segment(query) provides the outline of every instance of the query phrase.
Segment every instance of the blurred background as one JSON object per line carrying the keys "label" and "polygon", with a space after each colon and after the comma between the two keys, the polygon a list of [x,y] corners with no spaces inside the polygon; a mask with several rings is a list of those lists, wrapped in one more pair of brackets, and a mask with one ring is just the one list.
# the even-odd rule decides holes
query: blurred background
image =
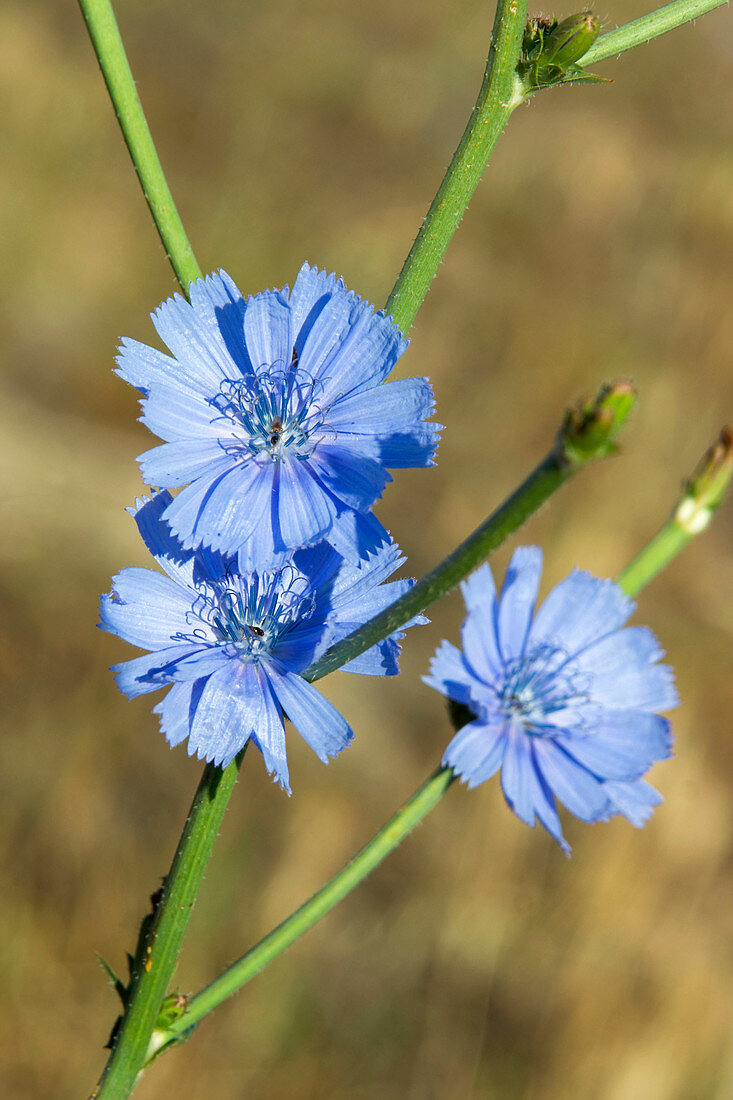
{"label": "blurred background", "polygon": [[[573,859],[509,813],[496,780],[471,794],[456,785],[418,831],[365,885],[150,1072],[136,1095],[368,1100],[727,1098],[733,1096],[733,509],[732,505],[643,596],[637,618],[655,629],[676,669],[683,703],[674,716],[678,755],[651,775],[667,800],[641,833],[622,820],[590,828],[564,816]],[[76,4],[6,0],[0,11],[0,236],[2,240],[0,454],[5,475],[0,500],[2,710],[0,936],[2,943],[0,1090],[6,1098],[80,1098],[98,1078],[117,1004],[94,953],[122,972],[150,895],[166,871],[202,768],[162,739],[148,698],[125,702],[107,668],[134,652],[95,628],[98,595],[122,565],[146,562],[125,508],[141,489],[134,457],[152,442],[137,420],[136,395],[110,371],[120,335],[156,342],[148,314],[175,287],[125,150]],[[617,375],[635,378],[642,397],[619,457],[581,474],[519,536],[546,548],[545,590],[577,565],[612,576],[664,520],[684,478],[733,412],[733,42],[729,10],[723,10],[602,68],[614,84],[546,92],[515,114],[415,325],[399,373],[431,375],[445,432],[436,469],[401,473],[377,512],[407,552],[412,575],[432,567],[525,475],[545,451],[568,401]],[[143,102],[185,224],[204,271],[224,266],[246,293],[292,282],[303,259],[329,268],[378,305],[385,299],[459,137],[479,86],[494,8],[478,0],[124,1],[118,13]],[[256,751],[248,757],[199,900],[177,975],[178,989],[195,991],[337,871],[434,768],[451,733],[441,699],[419,681],[440,638],[456,638],[463,607],[456,595],[432,608],[432,626],[409,633],[401,678],[382,684],[337,673],[324,688],[357,729],[355,745],[326,769],[290,734],[292,800],[271,784]],[[597,12],[608,28],[644,10],[622,0]],[[516,538],[492,560],[502,574]]]}

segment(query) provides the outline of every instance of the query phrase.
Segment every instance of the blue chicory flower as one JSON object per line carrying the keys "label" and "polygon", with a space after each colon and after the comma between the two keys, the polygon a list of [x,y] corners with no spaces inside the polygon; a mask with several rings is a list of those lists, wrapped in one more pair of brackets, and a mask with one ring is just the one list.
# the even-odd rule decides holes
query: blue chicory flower
{"label": "blue chicory flower", "polygon": [[462,651],[444,640],[424,681],[468,709],[476,717],[457,732],[442,758],[473,789],[500,770],[505,800],[521,820],[534,827],[535,816],[568,854],[553,795],[583,821],[594,822],[619,814],[641,827],[662,797],[642,778],[653,762],[671,756],[670,724],[657,713],[678,704],[670,667],[658,663],[663,654],[653,633],[643,626],[623,627],[635,606],[616,583],[576,570],[556,586],[535,612],[543,553],[531,546],[514,552],[501,593],[497,594],[489,565],[481,566],[462,586],[468,613],[462,628]]}
{"label": "blue chicory flower", "polygon": [[[120,690],[130,698],[172,684],[165,698],[155,707],[167,740],[173,747],[188,738],[188,753],[225,767],[251,738],[262,753],[267,769],[286,790],[290,791],[283,720],[284,712],[322,761],[338,753],[352,740],[352,730],[335,708],[299,674],[332,645],[402,595],[413,582],[405,579],[383,583],[404,560],[392,542],[362,562],[348,563],[326,543],[298,551],[273,571],[239,572],[236,559],[213,551],[184,549],[163,518],[173,498],[162,491],[132,510],[144,541],[166,575],[143,568],[124,568],[113,580],[113,591],[101,599],[100,627],[149,652],[113,667]],[[367,675],[396,675],[401,634],[397,632],[344,666],[344,670]]]}
{"label": "blue chicory flower", "polygon": [[151,318],[173,358],[135,340],[122,341],[117,372],[142,392],[143,422],[165,442],[138,457],[144,481],[155,487],[186,487],[169,503],[165,517],[186,548],[206,546],[228,554],[243,550],[242,569],[277,562],[286,551],[328,539],[344,556],[364,557],[377,548],[378,531],[367,514],[391,478],[387,469],[432,466],[440,425],[425,422],[434,405],[431,387],[424,377],[384,382],[408,344],[391,320],[345,287],[342,280],[304,264],[292,290],[268,290],[245,299],[224,271],[190,283],[190,304],[177,294],[163,303]]}

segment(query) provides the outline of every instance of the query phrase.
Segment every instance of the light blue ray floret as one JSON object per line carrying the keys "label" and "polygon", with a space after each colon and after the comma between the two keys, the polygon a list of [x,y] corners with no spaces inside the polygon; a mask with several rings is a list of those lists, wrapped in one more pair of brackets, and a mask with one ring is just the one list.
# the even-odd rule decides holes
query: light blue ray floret
{"label": "light blue ray floret", "polygon": [[390,479],[389,469],[432,465],[441,426],[428,421],[434,406],[431,387],[425,377],[385,381],[408,344],[391,320],[345,287],[342,280],[304,264],[292,290],[268,290],[245,299],[224,271],[201,279],[190,285],[190,303],[177,295],[165,301],[153,315],[155,327],[171,356],[132,340],[122,340],[116,372],[142,392],[142,421],[164,442],[138,457],[147,484],[182,489],[168,505],[165,517],[185,548],[204,546],[229,554],[243,552],[242,568],[254,561],[261,567],[278,561],[285,551],[326,540],[357,560],[374,552],[377,532],[368,513]]}
{"label": "light blue ray floret", "polygon": [[[156,707],[164,734],[172,746],[188,739],[188,752],[225,768],[250,739],[259,747],[269,772],[289,792],[284,714],[323,762],[341,751],[354,735],[342,715],[300,674],[329,647],[397,599],[413,584],[409,579],[387,581],[404,560],[382,528],[382,546],[363,561],[347,561],[326,542],[288,554],[273,569],[240,571],[236,556],[225,556],[209,549],[185,549],[163,518],[173,499],[166,490],[140,502],[133,513],[144,542],[165,572],[126,567],[114,579],[111,593],[101,598],[100,627],[149,652],[113,667],[119,687],[129,698],[168,686],[168,693]],[[380,676],[397,674],[401,633],[394,633],[343,667],[348,672]],[[421,616],[406,625],[426,622]]]}
{"label": "light blue ray floret", "polygon": [[624,626],[635,606],[617,584],[575,569],[536,609],[543,553],[529,546],[514,552],[501,593],[497,593],[490,567],[484,564],[461,585],[468,613],[462,627],[462,651],[445,640],[438,649],[424,682],[466,707],[476,716],[457,732],[442,758],[472,789],[501,770],[501,784],[507,803],[531,827],[537,818],[568,854],[554,798],[582,820],[593,823],[621,813],[637,826],[642,826],[662,797],[642,778],[654,762],[671,756],[670,723],[658,713],[677,706],[672,670],[659,662],[664,654],[651,630]]}

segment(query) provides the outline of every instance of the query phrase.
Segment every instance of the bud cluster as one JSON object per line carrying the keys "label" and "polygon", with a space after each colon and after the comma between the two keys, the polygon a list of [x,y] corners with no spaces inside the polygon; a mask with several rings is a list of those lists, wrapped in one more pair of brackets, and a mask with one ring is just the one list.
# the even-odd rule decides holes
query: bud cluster
{"label": "bud cluster", "polygon": [[518,73],[525,86],[525,97],[540,89],[558,84],[599,82],[603,79],[585,71],[578,63],[591,47],[598,36],[600,29],[599,21],[589,10],[569,16],[561,21],[551,17],[535,17],[528,20],[524,35]]}

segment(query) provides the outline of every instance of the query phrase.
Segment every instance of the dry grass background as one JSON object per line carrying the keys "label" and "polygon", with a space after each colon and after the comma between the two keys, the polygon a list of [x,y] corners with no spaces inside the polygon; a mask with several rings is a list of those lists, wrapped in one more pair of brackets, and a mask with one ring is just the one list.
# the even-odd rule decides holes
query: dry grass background
{"label": "dry grass background", "polygon": [[[591,828],[567,821],[574,859],[566,861],[546,835],[514,820],[495,782],[470,795],[456,787],[410,841],[353,896],[150,1073],[139,1088],[140,1100],[165,1096],[324,1099],[702,1100],[733,1097],[733,666],[733,507],[644,594],[641,618],[658,632],[678,672],[677,757],[653,773],[667,801],[642,833],[622,821]],[[201,767],[162,741],[147,700],[124,702],[106,669],[126,648],[94,629],[97,598],[119,566],[145,560],[124,509],[140,488],[133,457],[148,445],[132,393],[109,370],[119,335],[154,339],[146,313],[173,289],[74,3],[6,1],[0,10],[0,190],[2,378],[0,403],[3,733],[0,775],[1,1094],[9,1098],[79,1098],[95,1081],[116,1005],[93,953],[121,968],[149,895],[166,869]],[[402,473],[379,509],[421,575],[535,464],[569,399],[618,374],[635,378],[643,397],[619,458],[584,474],[521,532],[546,548],[548,586],[576,565],[612,575],[661,522],[680,484],[733,409],[733,41],[727,8],[606,68],[614,85],[547,93],[515,115],[416,324],[402,372],[432,375],[445,432],[437,469]],[[185,2],[126,0],[119,13],[138,84],[189,233],[204,270],[223,265],[247,292],[291,282],[303,258],[343,273],[349,286],[382,303],[453,149],[478,86],[492,12],[483,0]],[[292,800],[271,785],[256,754],[248,759],[209,871],[178,972],[178,986],[192,992],[330,876],[432,769],[450,733],[440,700],[418,680],[438,639],[455,635],[462,608],[456,596],[434,608],[433,625],[410,635],[400,679],[384,684],[336,675],[325,688],[358,730],[355,746],[325,769],[291,736]],[[609,26],[642,9],[623,0],[597,12]],[[494,558],[503,571],[511,546]]]}

